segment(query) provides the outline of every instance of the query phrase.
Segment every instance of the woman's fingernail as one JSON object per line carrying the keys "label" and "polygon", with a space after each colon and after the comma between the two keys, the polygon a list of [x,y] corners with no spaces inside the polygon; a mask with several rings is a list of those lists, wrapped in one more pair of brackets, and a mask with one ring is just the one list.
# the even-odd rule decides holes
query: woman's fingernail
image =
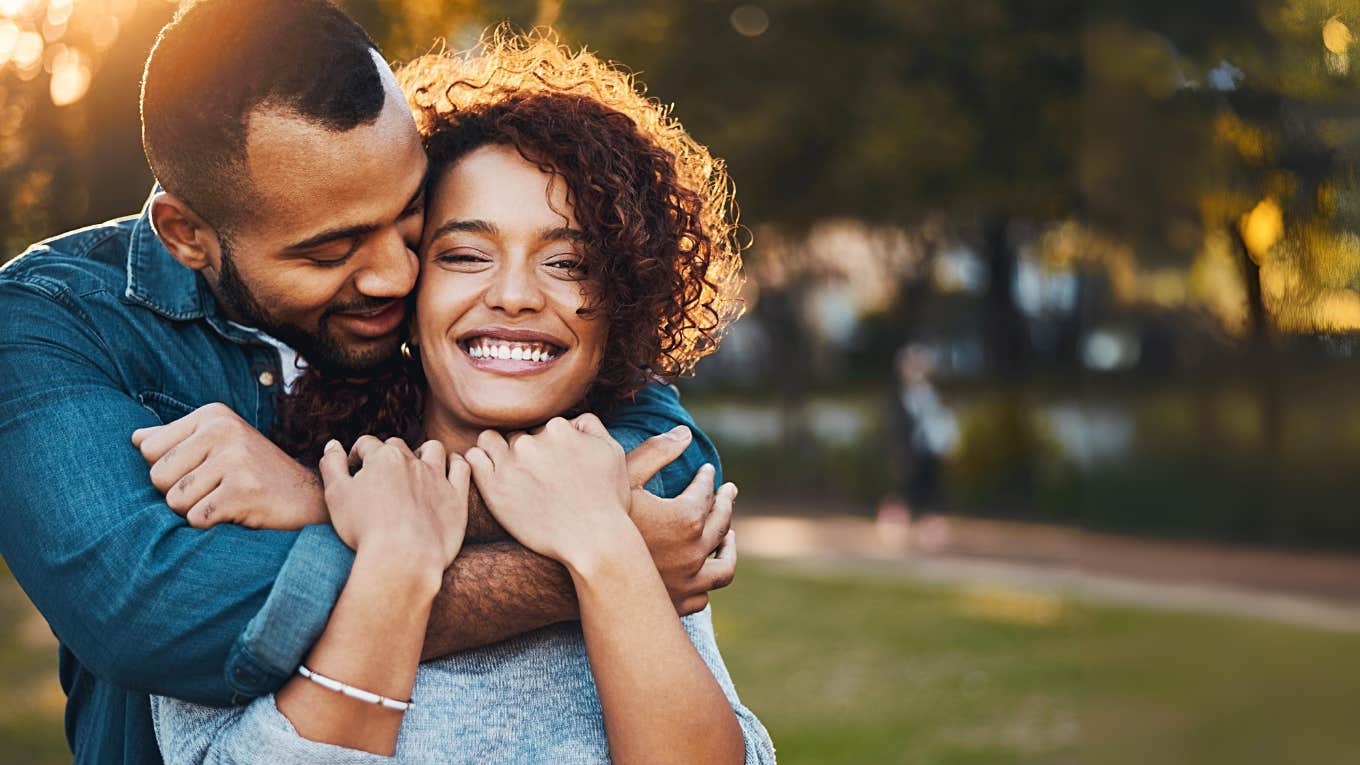
{"label": "woman's fingernail", "polygon": [[691,437],[690,429],[684,425],[679,425],[669,431],[665,434],[667,437],[677,441],[688,441]]}
{"label": "woman's fingernail", "polygon": [[324,451],[328,452],[341,446],[340,442],[335,439],[331,439],[325,444]]}

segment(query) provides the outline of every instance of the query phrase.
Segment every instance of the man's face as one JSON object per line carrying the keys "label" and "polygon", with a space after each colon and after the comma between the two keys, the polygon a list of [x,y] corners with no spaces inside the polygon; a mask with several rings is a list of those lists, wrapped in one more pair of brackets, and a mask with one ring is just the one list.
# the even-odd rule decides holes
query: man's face
{"label": "man's face", "polygon": [[404,297],[414,288],[418,271],[417,247],[421,236],[426,158],[414,123],[394,79],[381,63],[388,100],[378,120],[346,132],[331,131],[285,112],[262,109],[251,115],[247,136],[247,159],[255,205],[247,220],[221,239],[220,262],[215,270],[214,291],[233,320],[260,328],[295,348],[308,362],[333,373],[361,375],[382,366],[394,356],[405,311]]}

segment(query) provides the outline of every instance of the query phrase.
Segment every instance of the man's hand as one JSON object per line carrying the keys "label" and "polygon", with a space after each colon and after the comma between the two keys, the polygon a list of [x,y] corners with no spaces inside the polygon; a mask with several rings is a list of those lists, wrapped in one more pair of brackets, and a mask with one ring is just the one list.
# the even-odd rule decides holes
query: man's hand
{"label": "man's hand", "polygon": [[698,612],[708,605],[708,592],[728,586],[734,579],[736,563],[736,544],[730,525],[737,487],[729,482],[713,492],[714,469],[707,465],[701,468],[685,491],[673,499],[661,499],[642,488],[652,476],[684,452],[692,436],[683,426],[668,433],[648,439],[627,455],[631,492],[630,516],[644,538],[678,613],[683,616]]}
{"label": "man's hand", "polygon": [[223,403],[213,403],[202,407],[180,419],[166,425],[136,430],[131,439],[149,465],[152,484],[165,496],[167,505],[196,528],[208,528],[223,521],[253,528],[292,530],[311,524],[328,522],[321,484],[317,475],[291,458]]}

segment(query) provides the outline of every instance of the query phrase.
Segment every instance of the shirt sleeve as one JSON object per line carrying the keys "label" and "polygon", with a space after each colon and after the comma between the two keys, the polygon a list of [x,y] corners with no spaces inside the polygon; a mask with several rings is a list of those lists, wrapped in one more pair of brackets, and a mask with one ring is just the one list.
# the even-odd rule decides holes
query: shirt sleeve
{"label": "shirt sleeve", "polygon": [[130,441],[132,430],[161,423],[117,378],[119,368],[80,302],[66,294],[10,281],[0,289],[0,449],[0,554],[63,644],[96,676],[129,690],[169,695],[210,704],[225,704],[271,691],[284,682],[323,627],[348,575],[353,556],[329,527],[313,526],[299,532],[255,531],[228,524],[199,532],[170,510],[150,482],[148,467]]}
{"label": "shirt sleeve", "polygon": [[645,487],[655,495],[668,498],[676,496],[683,491],[703,464],[712,464],[716,470],[715,485],[721,485],[723,480],[719,455],[711,440],[696,426],[692,417],[681,404],[679,390],[672,385],[650,384],[637,393],[633,401],[621,407],[604,420],[611,434],[622,446],[627,453],[649,438],[668,431],[679,425],[685,425],[691,430],[693,437],[691,444],[681,456],[661,470]]}
{"label": "shirt sleeve", "polygon": [[152,697],[152,718],[165,765],[384,765],[397,762],[396,758],[309,740],[299,735],[290,721],[277,708],[273,694],[256,699],[247,706],[231,709],[213,708],[164,697]]}
{"label": "shirt sleeve", "polygon": [[701,611],[681,619],[684,627],[699,654],[715,677],[737,716],[744,735],[746,752],[745,761],[747,765],[774,765],[776,758],[773,743],[767,731],[755,714],[741,703],[732,680],[719,651],[714,634],[711,616],[711,607],[707,607]]}

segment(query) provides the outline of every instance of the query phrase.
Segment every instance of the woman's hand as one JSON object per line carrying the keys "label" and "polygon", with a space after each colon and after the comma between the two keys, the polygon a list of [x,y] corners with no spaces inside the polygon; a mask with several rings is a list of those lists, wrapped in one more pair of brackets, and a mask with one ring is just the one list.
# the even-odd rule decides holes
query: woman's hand
{"label": "woman's hand", "polygon": [[483,433],[466,457],[487,508],[508,532],[528,548],[569,565],[582,556],[595,554],[608,547],[621,535],[638,535],[628,515],[630,486],[623,450],[594,415],[585,414],[570,421],[556,417],[533,434],[516,434],[508,440],[492,430]]}
{"label": "woman's hand", "polygon": [[411,563],[441,575],[461,549],[466,527],[470,473],[468,463],[456,454],[449,456],[439,441],[428,441],[413,453],[401,439],[393,438],[383,442],[372,436],[364,436],[355,443],[352,456],[360,469],[350,474],[349,457],[336,440],[329,443],[319,464],[331,521],[342,540],[356,551],[376,550],[392,554],[394,562]]}

